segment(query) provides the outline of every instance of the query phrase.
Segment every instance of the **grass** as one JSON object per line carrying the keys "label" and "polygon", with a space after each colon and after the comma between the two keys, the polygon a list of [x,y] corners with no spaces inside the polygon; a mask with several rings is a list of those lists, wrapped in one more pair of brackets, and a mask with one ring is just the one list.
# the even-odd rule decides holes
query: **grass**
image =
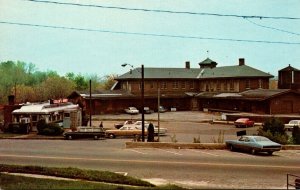
{"label": "grass", "polygon": [[0,164],[0,171],[2,172],[19,173],[23,173],[38,174],[52,176],[70,178],[75,179],[79,179],[91,181],[105,182],[110,183],[118,184],[122,184],[138,186],[150,186],[148,187],[155,186],[150,183],[131,177],[122,175],[107,171],[87,170],[86,170],[75,168],[68,167],[68,168],[43,167],[39,166],[26,166],[8,165]]}
{"label": "grass", "polygon": [[[81,181],[67,181],[63,180],[45,179],[32,178],[30,177],[16,176],[4,174],[0,174],[0,189],[10,190],[19,189],[19,190],[26,189],[79,189],[122,189],[122,187],[120,186],[116,186],[104,184],[87,182]],[[125,189],[134,189],[129,187]]]}
{"label": "grass", "polygon": [[[38,174],[43,175],[60,177],[83,180],[84,181],[71,181],[48,179],[41,179],[29,177],[20,176],[16,176],[0,173],[0,189],[182,189],[174,185],[171,185],[156,187],[152,184],[148,182],[135,178],[129,176],[125,176],[108,171],[86,170],[75,168],[62,168],[50,167],[32,166],[28,166],[10,165],[0,164],[0,172],[17,173]],[[130,186],[122,186],[124,185],[132,185]],[[105,183],[98,183],[103,182]]]}
{"label": "grass", "polygon": [[18,136],[22,135],[22,134],[8,133],[4,133],[0,132],[0,139],[3,138],[11,137]]}

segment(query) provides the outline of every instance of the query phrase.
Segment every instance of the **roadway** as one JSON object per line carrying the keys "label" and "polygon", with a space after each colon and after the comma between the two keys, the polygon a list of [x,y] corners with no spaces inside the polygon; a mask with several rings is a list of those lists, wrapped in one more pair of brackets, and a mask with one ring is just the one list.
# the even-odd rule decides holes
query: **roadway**
{"label": "roadway", "polygon": [[286,173],[300,174],[299,150],[287,150],[276,152],[271,156],[262,153],[257,155],[252,155],[247,153],[231,152],[227,150],[161,149],[144,148],[138,149],[125,149],[124,142],[132,139],[81,140],[20,140],[4,139],[0,141],[0,157],[1,163],[10,164],[35,165],[62,167],[76,167],[85,169],[104,170],[123,173],[127,175],[144,179],[157,184],[164,183],[171,183],[186,187],[197,188],[246,188],[267,189],[286,188]]}

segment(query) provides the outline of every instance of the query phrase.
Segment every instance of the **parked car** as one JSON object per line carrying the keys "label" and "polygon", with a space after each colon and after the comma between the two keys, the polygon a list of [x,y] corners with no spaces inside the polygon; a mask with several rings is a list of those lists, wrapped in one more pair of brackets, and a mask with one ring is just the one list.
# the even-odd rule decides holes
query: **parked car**
{"label": "parked car", "polygon": [[144,113],[146,114],[150,114],[154,112],[153,110],[152,110],[148,107],[144,107]]}
{"label": "parked car", "polygon": [[129,114],[139,114],[139,112],[137,108],[135,107],[129,107],[124,110],[124,111]]}
{"label": "parked car", "polygon": [[[142,131],[134,126],[132,126],[134,125],[130,126],[125,125],[123,126],[119,129],[106,130],[105,133],[106,131],[106,136],[109,138],[114,138],[122,136],[123,137],[132,137],[137,138],[137,137],[142,135]],[[145,129],[144,134],[145,135],[147,135],[147,131]]]}
{"label": "parked car", "polygon": [[105,137],[105,132],[103,128],[99,127],[87,127],[83,126],[81,127],[77,127],[77,130],[75,131],[70,131],[63,133],[64,138],[68,140],[82,138],[94,138],[96,140],[102,137]]}
{"label": "parked car", "polygon": [[114,124],[115,128],[119,129],[120,128],[125,125],[130,124],[132,124],[136,121],[131,120],[127,120],[121,123]]}
{"label": "parked car", "polygon": [[300,127],[300,120],[293,120],[289,121],[289,123],[284,125],[287,130],[294,130],[292,129],[296,126]]}
{"label": "parked car", "polygon": [[159,112],[162,113],[166,112],[168,110],[162,106],[159,106]]}
{"label": "parked car", "polygon": [[248,118],[241,118],[237,119],[234,123],[234,124],[237,128],[240,127],[247,127],[245,128],[249,127],[253,127],[254,125],[254,121],[253,121]]}
{"label": "parked car", "polygon": [[239,140],[229,140],[225,141],[227,146],[228,147],[229,147],[231,151],[237,150],[248,151],[252,153],[253,154],[255,154],[259,152],[266,152],[270,155],[272,155],[273,152],[282,150],[281,149],[281,144],[276,143],[265,137],[261,136],[241,136]]}
{"label": "parked car", "polygon": [[[133,126],[138,129],[142,130],[142,121],[136,121],[136,122],[132,124],[127,124],[123,126]],[[166,135],[167,131],[167,129],[165,128],[160,127],[159,130],[159,135]],[[148,121],[144,121],[145,130],[149,130],[148,129],[150,123]],[[157,135],[158,135],[158,127],[153,124],[154,128],[154,134]]]}

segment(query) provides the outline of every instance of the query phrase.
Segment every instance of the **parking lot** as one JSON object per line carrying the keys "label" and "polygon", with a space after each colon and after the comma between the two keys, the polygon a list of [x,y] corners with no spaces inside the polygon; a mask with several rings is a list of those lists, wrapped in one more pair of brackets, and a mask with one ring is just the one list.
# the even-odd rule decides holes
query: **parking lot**
{"label": "parking lot", "polygon": [[[160,142],[171,142],[175,140],[178,142],[193,143],[195,138],[200,140],[200,142],[205,143],[215,142],[219,139],[224,140],[232,139],[236,139],[236,132],[242,130],[246,130],[248,134],[256,134],[259,126],[255,126],[250,128],[242,129],[238,129],[232,124],[226,124],[226,122],[220,124],[212,123],[211,121],[221,119],[221,114],[200,112],[198,111],[180,111],[175,112],[170,112],[160,113],[160,127],[167,128],[168,131],[166,136],[160,136]],[[104,128],[109,129],[113,129],[115,123],[121,123],[127,120],[141,120],[141,114],[135,115],[124,114],[114,115],[106,114],[108,115],[101,115],[93,116],[92,125],[97,126],[103,121]],[[151,122],[155,125],[159,124],[158,123],[158,113],[154,113],[150,114],[145,114],[145,121]]]}

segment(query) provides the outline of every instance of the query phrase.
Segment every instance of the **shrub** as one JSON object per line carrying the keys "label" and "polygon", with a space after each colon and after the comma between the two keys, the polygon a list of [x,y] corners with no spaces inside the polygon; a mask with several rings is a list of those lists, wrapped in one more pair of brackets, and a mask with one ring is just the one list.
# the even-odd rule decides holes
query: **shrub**
{"label": "shrub", "polygon": [[218,136],[217,140],[214,138],[216,137],[212,137],[211,139],[213,143],[224,143],[224,130],[220,130]]}
{"label": "shrub", "polygon": [[53,123],[48,124],[44,121],[46,120],[40,120],[39,122],[38,120],[37,126],[38,134],[43,135],[52,136],[56,136],[60,135],[65,131],[59,126],[57,125],[59,124]]}
{"label": "shrub", "polygon": [[288,136],[286,133],[283,122],[277,118],[272,117],[272,118],[266,120],[261,128],[258,129],[258,135],[264,136],[275,142],[282,144],[287,144],[288,142]]}
{"label": "shrub", "polygon": [[201,143],[200,136],[199,134],[197,138],[195,136],[193,139],[193,143]]}
{"label": "shrub", "polygon": [[293,143],[296,144],[300,144],[300,130],[298,126],[294,126],[293,128],[292,135]]}
{"label": "shrub", "polygon": [[43,119],[42,119],[37,122],[37,126],[38,134],[42,134],[42,132],[47,126],[46,121]]}
{"label": "shrub", "polygon": [[171,142],[176,143],[178,142],[176,138],[176,135],[174,133],[173,136],[170,136],[171,140]]}

